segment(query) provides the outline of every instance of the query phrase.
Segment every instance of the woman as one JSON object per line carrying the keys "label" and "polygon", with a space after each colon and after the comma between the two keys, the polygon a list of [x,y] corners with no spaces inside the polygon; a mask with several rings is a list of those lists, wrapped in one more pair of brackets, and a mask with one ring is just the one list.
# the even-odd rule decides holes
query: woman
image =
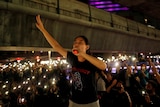
{"label": "woman", "polygon": [[106,68],[106,64],[102,61],[86,53],[89,48],[89,46],[87,38],[84,36],[77,36],[74,40],[73,45],[72,52],[70,52],[66,50],[50,35],[44,27],[39,15],[36,16],[36,22],[37,20],[36,26],[43,34],[46,39],[53,48],[60,54],[67,59],[67,60],[72,66],[72,81],[71,94],[69,102],[69,107],[99,107],[99,102],[97,97],[95,81],[95,72],[98,71],[105,70]]}

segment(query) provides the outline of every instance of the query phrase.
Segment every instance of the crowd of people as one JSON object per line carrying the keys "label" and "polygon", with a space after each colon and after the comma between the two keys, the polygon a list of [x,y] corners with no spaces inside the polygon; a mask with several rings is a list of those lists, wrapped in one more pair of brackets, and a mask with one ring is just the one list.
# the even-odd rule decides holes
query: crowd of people
{"label": "crowd of people", "polygon": [[[160,105],[160,91],[159,93],[160,87],[160,78],[159,69],[157,69],[151,59],[148,59],[148,63],[149,67],[148,69],[147,66],[145,62],[141,64],[139,69],[138,69],[136,64],[133,68],[133,66],[127,65],[128,64],[124,61],[123,65],[120,70],[118,66],[117,71],[115,74],[111,73],[111,67],[108,67],[108,71],[106,72],[101,72],[101,74],[98,74],[98,80],[97,82],[98,83],[97,87],[100,98],[100,101],[101,107],[117,107],[120,105],[124,107],[159,107]],[[102,86],[103,84],[104,88],[102,88]],[[98,82],[98,81],[102,81],[100,82]]]}
{"label": "crowd of people", "polygon": [[[67,69],[64,65],[60,65],[49,71],[47,65],[36,65],[36,67],[29,67],[28,69],[21,71],[15,67],[8,66],[8,67],[4,69],[0,73],[0,86],[2,87],[0,91],[0,98],[2,107],[36,107],[53,106],[68,107],[69,101],[69,96],[72,82],[71,81],[72,79],[70,75],[71,69],[69,68]],[[99,99],[100,107],[117,107],[120,105],[124,107],[160,107],[160,78],[159,69],[156,68],[153,63],[149,60],[149,67],[148,69],[144,63],[141,64],[140,70],[135,67],[128,65],[124,61],[120,70],[118,66],[116,73],[112,73],[112,67],[108,66],[109,67],[105,71],[97,72],[95,76],[97,95],[98,99]]]}
{"label": "crowd of people", "polygon": [[[42,107],[47,106],[47,107],[56,105],[62,107],[67,107],[70,82],[68,77],[70,69],[70,68],[67,69],[66,65],[62,64],[58,66],[51,66],[55,68],[49,69],[48,65],[36,64],[34,65],[36,66],[30,66],[30,64],[26,62],[20,63],[14,62],[5,65],[9,65],[8,67],[1,69],[0,76],[0,87],[2,87],[0,90],[0,101],[1,101],[0,105],[3,107]],[[19,67],[20,65],[25,67],[21,69]],[[16,66],[13,65],[17,63]]]}

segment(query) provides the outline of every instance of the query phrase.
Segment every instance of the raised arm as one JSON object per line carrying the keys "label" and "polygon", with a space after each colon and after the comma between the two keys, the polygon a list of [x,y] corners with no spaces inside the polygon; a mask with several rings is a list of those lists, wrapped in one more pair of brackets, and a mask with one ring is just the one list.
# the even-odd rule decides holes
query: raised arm
{"label": "raised arm", "polygon": [[36,21],[36,27],[41,31],[46,39],[53,48],[54,49],[60,54],[64,57],[68,56],[67,55],[67,50],[66,50],[52,37],[44,27],[44,26],[41,20],[40,15],[37,15],[36,18],[37,23]]}
{"label": "raised arm", "polygon": [[152,71],[155,77],[156,78],[158,83],[160,84],[160,75],[156,67],[155,68],[155,64],[150,60],[152,59],[148,59],[150,64],[152,67]]}
{"label": "raised arm", "polygon": [[[44,26],[41,20],[40,15],[37,15],[36,18],[36,22],[37,20],[36,26],[43,34],[46,39],[53,48],[54,49],[60,54],[64,57],[67,57],[67,50],[66,50],[52,37],[47,31],[44,27]],[[78,58],[84,57],[82,58],[84,58],[97,67],[102,70],[105,70],[106,66],[106,64],[102,61],[92,56],[87,54],[84,52],[79,51],[78,55],[77,53],[74,55],[78,56]],[[73,49],[72,52],[74,49],[73,47]]]}

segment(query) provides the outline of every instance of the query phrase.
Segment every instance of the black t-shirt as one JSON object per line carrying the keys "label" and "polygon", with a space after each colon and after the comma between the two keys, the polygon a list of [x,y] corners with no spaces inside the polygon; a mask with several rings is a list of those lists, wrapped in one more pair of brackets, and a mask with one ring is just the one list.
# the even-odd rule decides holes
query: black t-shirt
{"label": "black t-shirt", "polygon": [[72,67],[72,73],[71,71],[72,81],[71,93],[70,100],[71,100],[76,103],[81,104],[85,104],[93,102],[97,100],[98,99],[97,97],[96,84],[95,77],[95,73],[96,71],[100,71],[100,69],[99,69],[86,60],[83,62],[79,62],[77,56],[76,56],[70,52],[68,52],[67,54],[67,58],[68,64],[69,62]]}

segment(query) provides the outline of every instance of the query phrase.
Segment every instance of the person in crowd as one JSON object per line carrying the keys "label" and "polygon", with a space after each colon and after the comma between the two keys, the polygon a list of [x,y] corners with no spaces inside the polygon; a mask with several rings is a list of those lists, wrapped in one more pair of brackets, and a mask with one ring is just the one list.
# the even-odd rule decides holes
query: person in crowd
{"label": "person in crowd", "polygon": [[36,87],[36,91],[33,105],[35,107],[43,107],[48,106],[47,99],[47,97],[44,93],[44,91],[42,87]]}
{"label": "person in crowd", "polygon": [[135,81],[134,70],[131,65],[128,65],[126,61],[122,62],[125,63],[123,65],[127,68],[122,70],[117,74],[117,79],[123,82],[125,89],[125,90],[130,91],[134,86],[132,85],[135,85]]}
{"label": "person in crowd", "polygon": [[160,83],[160,75],[158,70],[155,66],[155,65],[151,60],[149,57],[148,61],[149,59],[150,64],[152,67],[152,71],[153,75],[157,81],[159,85]]}
{"label": "person in crowd", "polygon": [[141,64],[141,66],[140,71],[137,67],[137,65],[135,65],[135,70],[137,70],[137,73],[140,80],[140,83],[144,89],[145,85],[146,87],[147,82],[149,79],[149,74],[150,76],[149,72],[151,68],[151,64],[149,60],[148,59],[149,64],[149,68],[146,67],[148,66],[144,63]]}
{"label": "person in crowd", "polygon": [[[10,92],[9,97],[9,102],[10,102],[8,107],[18,107],[19,103],[17,100],[18,96],[18,93],[14,92]],[[3,106],[2,105],[2,107],[3,107]]]}
{"label": "person in crowd", "polygon": [[59,90],[58,92],[59,88],[58,86],[54,84],[52,87],[51,86],[47,93],[47,105],[45,106],[50,107],[54,107],[56,105],[58,107],[66,107],[67,105],[64,106],[63,100],[64,101],[61,96],[60,94],[59,96]]}
{"label": "person in crowd", "polygon": [[106,85],[106,89],[107,93],[110,93],[115,85],[116,85],[117,81],[117,78],[114,78],[112,74],[108,72],[106,74],[106,80],[107,78]]}
{"label": "person in crowd", "polygon": [[152,67],[152,77],[154,78],[152,78],[157,84],[156,92],[160,97],[160,90],[159,92],[160,88],[160,75],[158,69],[159,68],[156,68],[154,63],[152,62],[150,58],[149,57],[149,61]]}
{"label": "person in crowd", "polygon": [[105,105],[104,105],[106,101],[105,102],[105,97],[104,96],[106,92],[106,82],[105,82],[107,78],[105,74],[106,71],[102,71],[99,73],[100,72],[96,72],[96,83],[98,96],[100,105],[100,107],[105,107]]}
{"label": "person in crowd", "polygon": [[126,65],[126,61],[122,61],[121,64],[122,65],[116,66],[116,72],[114,76],[116,76],[114,77],[118,79],[116,80],[120,80],[124,82],[125,80],[125,76],[126,68],[125,70]]}
{"label": "person in crowd", "polygon": [[69,107],[99,107],[99,101],[97,95],[95,77],[95,73],[96,71],[99,72],[106,69],[106,63],[93,56],[89,54],[88,55],[89,46],[88,39],[84,36],[82,35],[75,37],[73,44],[73,47],[71,52],[62,47],[49,33],[45,28],[41,20],[40,15],[37,15],[36,18],[36,26],[42,33],[51,46],[60,54],[67,59],[67,60],[72,67],[72,71],[71,73],[72,79],[72,83],[69,101]]}
{"label": "person in crowd", "polygon": [[139,96],[140,96],[139,90],[143,89],[143,88],[140,83],[141,82],[139,82],[135,79],[139,77],[136,77],[134,70],[131,65],[129,65],[125,62],[123,62],[126,68],[127,69],[120,70],[122,71],[118,73],[120,74],[117,74],[118,81],[122,81],[123,82],[123,86],[124,88],[129,94],[131,98],[133,107],[138,105],[140,102],[140,100],[136,100],[140,98]]}
{"label": "person in crowd", "polygon": [[117,92],[115,95],[115,98],[114,98],[112,107],[116,107],[120,106],[125,107],[132,107],[132,101],[130,96],[128,92],[128,91],[125,90],[124,86],[122,81],[118,81],[115,87],[115,88]]}
{"label": "person in crowd", "polygon": [[114,92],[114,87],[115,87],[117,83],[117,79],[109,72],[107,72],[105,73],[106,77],[105,83],[106,87],[106,91],[104,95],[103,96],[103,101],[104,99],[103,103],[104,101],[103,105],[106,107],[107,106],[108,107],[112,107],[112,105],[114,97],[115,91]]}
{"label": "person in crowd", "polygon": [[145,90],[146,88],[146,94],[144,94],[144,102],[143,107],[160,107],[160,95],[159,97],[156,93],[157,83],[153,80],[149,80],[147,84]]}

